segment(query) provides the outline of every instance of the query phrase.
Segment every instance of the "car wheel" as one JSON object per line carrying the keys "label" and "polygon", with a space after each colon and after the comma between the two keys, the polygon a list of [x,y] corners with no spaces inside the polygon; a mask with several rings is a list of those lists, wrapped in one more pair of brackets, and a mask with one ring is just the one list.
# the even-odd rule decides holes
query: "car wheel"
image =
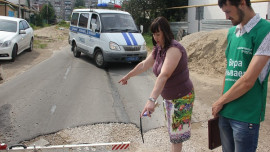
{"label": "car wheel", "polygon": [[17,56],[17,50],[18,52],[17,45],[14,45],[12,52],[11,58],[12,56],[11,61],[12,62],[14,62]]}
{"label": "car wheel", "polygon": [[33,49],[33,37],[30,42],[30,46],[28,50],[30,53]]}
{"label": "car wheel", "polygon": [[74,57],[80,57],[81,53],[80,50],[79,52],[76,44],[73,44],[73,53]]}
{"label": "car wheel", "polygon": [[97,67],[102,68],[106,67],[106,62],[104,61],[104,57],[102,52],[100,51],[102,50],[97,50],[96,54],[95,52],[94,60]]}

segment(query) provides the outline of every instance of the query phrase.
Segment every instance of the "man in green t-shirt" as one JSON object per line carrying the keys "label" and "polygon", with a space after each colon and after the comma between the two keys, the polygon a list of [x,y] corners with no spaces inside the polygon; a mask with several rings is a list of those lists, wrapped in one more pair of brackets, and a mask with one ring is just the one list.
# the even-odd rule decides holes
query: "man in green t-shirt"
{"label": "man in green t-shirt", "polygon": [[268,78],[270,66],[270,22],[260,18],[259,14],[255,13],[251,6],[250,0],[218,0],[218,3],[223,12],[225,12],[226,18],[230,20],[234,26],[229,29],[227,38],[228,44],[226,50],[227,67],[223,85],[223,94],[212,106],[212,113],[215,118],[219,115],[219,124],[221,140],[223,152],[255,152],[257,148],[259,132],[260,122],[264,120],[266,102]]}

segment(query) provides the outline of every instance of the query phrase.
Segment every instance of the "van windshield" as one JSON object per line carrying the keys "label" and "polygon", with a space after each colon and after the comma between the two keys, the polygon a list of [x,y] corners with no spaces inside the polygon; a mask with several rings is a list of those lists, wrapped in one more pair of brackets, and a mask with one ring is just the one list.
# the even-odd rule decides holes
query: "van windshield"
{"label": "van windshield", "polygon": [[116,14],[109,13],[111,14],[105,14],[105,13],[100,15],[102,26],[102,32],[111,32],[109,33],[116,32],[124,32],[137,33],[139,32],[131,16],[127,14],[122,14],[114,13]]}

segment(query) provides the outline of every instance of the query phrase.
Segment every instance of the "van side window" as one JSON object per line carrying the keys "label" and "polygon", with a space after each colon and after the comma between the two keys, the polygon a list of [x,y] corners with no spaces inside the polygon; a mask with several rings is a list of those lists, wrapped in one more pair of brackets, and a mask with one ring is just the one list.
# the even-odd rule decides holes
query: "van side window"
{"label": "van side window", "polygon": [[100,23],[99,18],[97,14],[92,14],[90,25],[90,29],[92,29],[92,24],[96,24],[97,26],[96,31],[92,31],[95,32],[100,32]]}
{"label": "van side window", "polygon": [[87,28],[88,21],[89,15],[88,13],[83,13],[81,14],[80,15],[79,22],[79,26],[82,27]]}
{"label": "van side window", "polygon": [[77,26],[78,21],[79,13],[73,13],[71,20],[71,25],[73,25]]}

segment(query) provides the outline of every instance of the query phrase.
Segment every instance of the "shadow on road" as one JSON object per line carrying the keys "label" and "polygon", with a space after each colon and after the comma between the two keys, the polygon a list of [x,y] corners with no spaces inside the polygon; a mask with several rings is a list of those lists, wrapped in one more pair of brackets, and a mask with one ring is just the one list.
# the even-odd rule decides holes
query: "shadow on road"
{"label": "shadow on road", "polygon": [[[108,68],[107,66],[104,70],[108,71],[109,70],[117,71],[120,70],[130,70],[134,68],[138,63],[108,63]],[[79,58],[84,61],[95,66],[95,64],[94,59],[84,54],[81,54],[81,56]]]}

